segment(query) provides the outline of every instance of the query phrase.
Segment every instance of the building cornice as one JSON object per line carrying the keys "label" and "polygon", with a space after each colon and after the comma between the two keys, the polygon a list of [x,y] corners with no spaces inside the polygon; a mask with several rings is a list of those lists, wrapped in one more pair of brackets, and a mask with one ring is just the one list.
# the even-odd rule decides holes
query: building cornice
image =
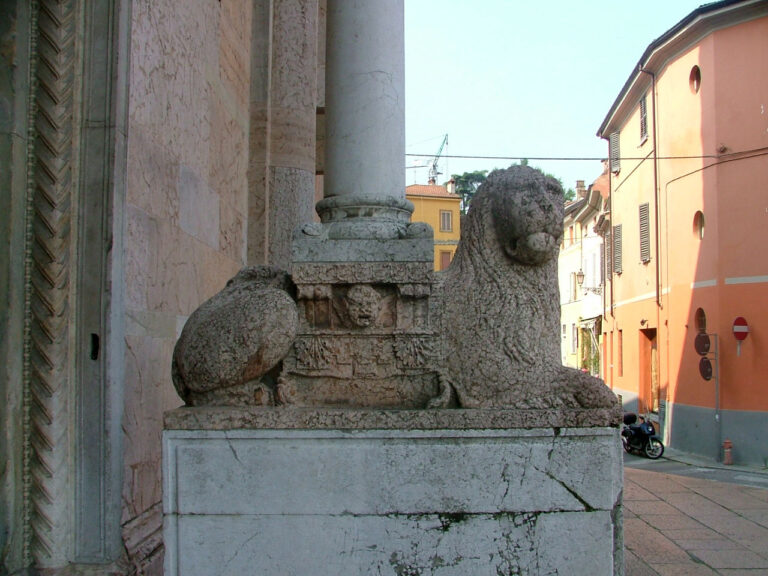
{"label": "building cornice", "polygon": [[585,198],[585,203],[574,216],[574,219],[579,222],[584,222],[599,211],[601,196],[599,190],[592,188],[591,187]]}

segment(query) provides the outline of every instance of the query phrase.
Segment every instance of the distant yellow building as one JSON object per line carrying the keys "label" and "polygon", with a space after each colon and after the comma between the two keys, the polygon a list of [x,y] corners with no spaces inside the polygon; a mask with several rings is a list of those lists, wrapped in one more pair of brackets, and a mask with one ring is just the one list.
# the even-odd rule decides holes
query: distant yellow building
{"label": "distant yellow building", "polygon": [[456,250],[460,236],[460,196],[448,190],[453,186],[449,181],[448,186],[442,186],[431,183],[426,185],[412,185],[406,187],[406,197],[413,203],[415,207],[411,220],[415,222],[426,222],[434,229],[434,264],[435,270],[443,270],[447,268],[451,261]]}

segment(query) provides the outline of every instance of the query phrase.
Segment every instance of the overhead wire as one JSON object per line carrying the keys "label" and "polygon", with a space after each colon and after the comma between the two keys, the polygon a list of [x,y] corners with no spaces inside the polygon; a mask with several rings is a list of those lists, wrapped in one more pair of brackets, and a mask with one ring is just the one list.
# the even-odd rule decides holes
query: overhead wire
{"label": "overhead wire", "polygon": [[[495,155],[473,155],[445,154],[441,156],[445,158],[464,159],[487,160],[523,160],[550,161],[598,161],[607,160],[609,156],[538,156],[516,155],[505,156]],[[680,160],[703,159],[715,159],[722,160],[731,157],[739,156],[768,150],[768,146],[754,149],[720,154],[657,156],[657,160]],[[620,156],[618,160],[624,160],[628,161],[637,160],[644,160],[648,157]],[[435,154],[426,154],[406,153],[405,157],[430,157]]]}

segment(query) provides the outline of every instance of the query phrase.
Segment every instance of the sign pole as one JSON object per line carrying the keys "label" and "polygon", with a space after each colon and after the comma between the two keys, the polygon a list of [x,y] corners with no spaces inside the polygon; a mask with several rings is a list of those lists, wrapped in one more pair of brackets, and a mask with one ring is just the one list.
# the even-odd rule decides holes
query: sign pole
{"label": "sign pole", "polygon": [[719,339],[717,334],[712,335],[714,342],[714,356],[715,372],[714,376],[715,384],[715,410],[716,446],[717,462],[721,461],[720,450],[722,442],[722,425],[720,411],[720,394],[719,371]]}

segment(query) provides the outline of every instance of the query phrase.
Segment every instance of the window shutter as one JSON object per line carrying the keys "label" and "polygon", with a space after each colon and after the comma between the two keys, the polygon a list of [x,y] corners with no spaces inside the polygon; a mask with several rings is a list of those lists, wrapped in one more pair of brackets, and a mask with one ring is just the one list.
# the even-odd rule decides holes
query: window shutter
{"label": "window shutter", "polygon": [[613,260],[612,256],[613,246],[613,237],[609,228],[606,232],[604,240],[604,258],[603,279],[606,283],[613,271]]}
{"label": "window shutter", "polygon": [[639,206],[640,245],[640,258],[643,263],[649,262],[651,258],[650,253],[650,238],[649,215],[649,203],[645,203]]}
{"label": "window shutter", "polygon": [[640,135],[642,142],[646,139],[648,135],[647,118],[647,96],[643,95],[642,99],[640,101]]}
{"label": "window shutter", "polygon": [[575,302],[578,298],[578,284],[577,277],[576,273],[571,272],[570,277],[570,286],[571,290],[570,299],[571,302]]}
{"label": "window shutter", "polygon": [[620,132],[615,132],[609,135],[609,143],[610,165],[611,172],[616,173],[620,172],[620,153],[619,140]]}
{"label": "window shutter", "polygon": [[622,225],[617,225],[613,227],[613,272],[617,274],[622,274]]}
{"label": "window shutter", "polygon": [[606,259],[605,260],[606,252],[606,248],[607,244],[604,244],[599,256],[599,267],[600,273],[601,285],[606,285],[606,275],[607,277],[605,265]]}

